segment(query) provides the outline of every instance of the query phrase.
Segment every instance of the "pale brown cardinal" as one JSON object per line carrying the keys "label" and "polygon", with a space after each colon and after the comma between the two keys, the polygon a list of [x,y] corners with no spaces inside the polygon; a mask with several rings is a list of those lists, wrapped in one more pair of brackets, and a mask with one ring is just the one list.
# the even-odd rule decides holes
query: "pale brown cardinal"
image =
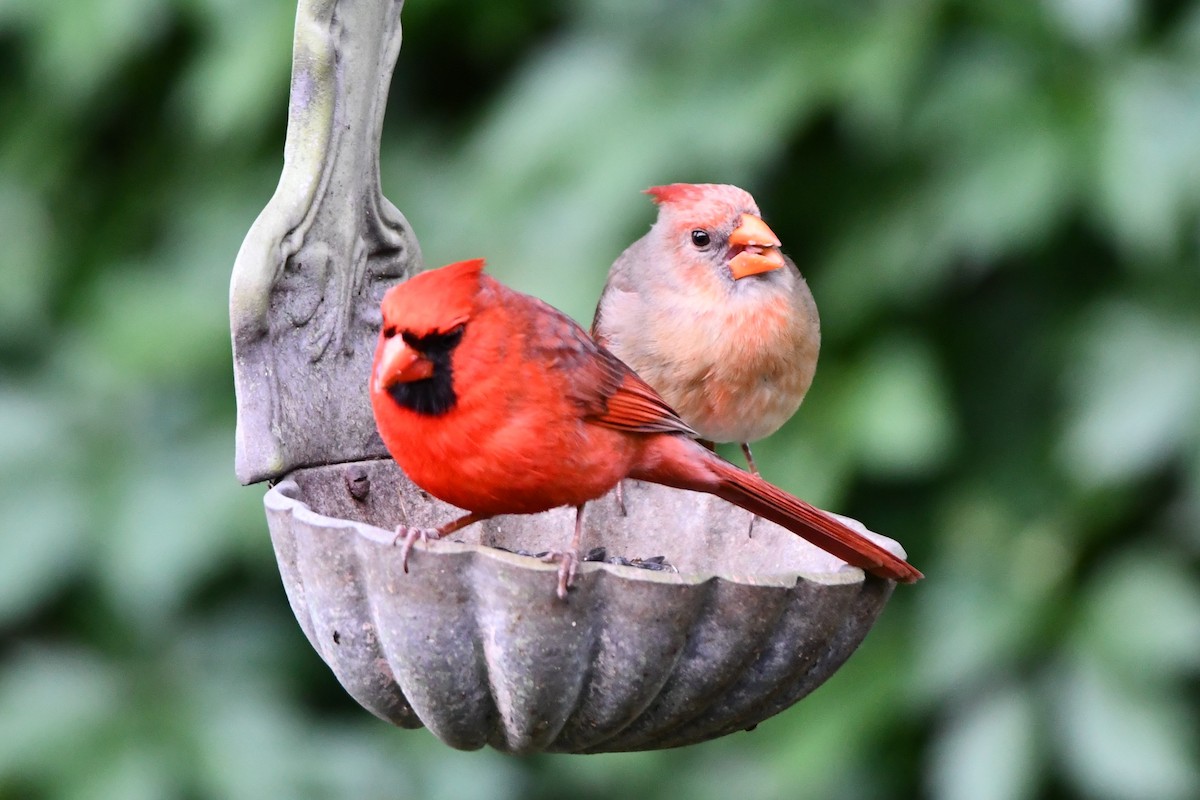
{"label": "pale brown cardinal", "polygon": [[758,472],[748,443],[773,434],[796,412],[813,380],[820,344],[820,325],[816,306],[805,279],[780,249],[780,241],[763,220],[752,196],[736,186],[711,184],[674,184],[646,190],[659,206],[658,218],[648,233],[625,250],[612,266],[592,323],[593,336],[658,391],[683,420],[709,442],[739,442],[752,472]]}
{"label": "pale brown cardinal", "polygon": [[604,495],[625,477],[713,494],[787,528],[842,559],[879,576],[911,583],[923,576],[914,567],[832,517],[718,457],[695,440],[696,435],[650,386],[563,313],[536,299],[509,289],[482,272],[483,260],[469,260],[422,273],[390,289],[382,300],[382,323],[369,390],[377,426],[390,453],[413,482],[435,496],[470,512],[435,529],[399,527],[396,541],[404,540],[404,561],[415,539],[439,538],[472,523],[500,514],[535,513],[561,506],[576,507],[576,524],[568,549],[549,556],[560,564],[557,594],[564,599],[577,569],[583,504]]}

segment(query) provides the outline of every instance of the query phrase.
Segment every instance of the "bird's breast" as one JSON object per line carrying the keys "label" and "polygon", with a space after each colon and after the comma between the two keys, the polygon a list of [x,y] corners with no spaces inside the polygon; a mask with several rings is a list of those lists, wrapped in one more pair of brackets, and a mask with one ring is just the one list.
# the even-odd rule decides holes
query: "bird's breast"
{"label": "bird's breast", "polygon": [[819,347],[819,328],[784,295],[750,305],[735,302],[678,307],[662,316],[648,315],[649,327],[640,341],[622,337],[617,355],[627,361],[702,437],[716,441],[755,441],[771,434],[796,412],[813,379]]}
{"label": "bird's breast", "polygon": [[563,397],[526,395],[531,388],[507,380],[503,386],[490,387],[486,381],[460,393],[456,409],[437,418],[408,414],[385,440],[397,463],[413,482],[439,499],[470,511],[493,514],[534,513],[565,505],[578,505],[606,494],[628,470],[633,451],[626,435],[585,422],[565,407]]}

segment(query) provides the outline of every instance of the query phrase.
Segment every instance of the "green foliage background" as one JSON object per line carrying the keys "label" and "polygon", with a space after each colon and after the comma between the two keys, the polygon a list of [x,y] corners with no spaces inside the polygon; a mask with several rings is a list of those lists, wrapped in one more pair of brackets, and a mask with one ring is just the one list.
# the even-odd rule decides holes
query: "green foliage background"
{"label": "green foliage background", "polygon": [[391,729],[354,705],[306,643],[285,602],[261,511],[262,489],[237,486],[232,469],[234,411],[226,309],[229,271],[242,236],[273,190],[281,165],[294,11],[291,0],[0,0],[0,798],[604,798],[1186,798],[1200,796],[1200,580],[1200,3],[1126,0],[701,0],[518,0],[411,0],[383,141],[383,188],[413,223],[429,265],[484,254],[497,275],[587,321],[610,261],[653,220],[643,187],[677,180],[733,182],[750,189],[814,288],[826,332],[817,382],[796,419],[757,449],[763,471],[789,489],[901,540],[929,579],[899,591],[864,646],[822,690],[753,732],[674,752],[612,756],[522,758],[450,751],[426,732]]}

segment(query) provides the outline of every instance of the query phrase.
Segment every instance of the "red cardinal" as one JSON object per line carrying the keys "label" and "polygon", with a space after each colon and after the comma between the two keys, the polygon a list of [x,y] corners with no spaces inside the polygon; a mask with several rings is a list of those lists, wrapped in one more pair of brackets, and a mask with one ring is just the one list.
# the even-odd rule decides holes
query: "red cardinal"
{"label": "red cardinal", "polygon": [[625,250],[612,267],[593,320],[592,335],[652,386],[705,441],[740,443],[752,472],[757,472],[748,443],[773,434],[794,414],[812,383],[820,345],[819,316],[810,290],[794,264],[780,252],[780,241],[761,218],[753,197],[736,186],[710,184],[675,184],[646,190],[659,206],[659,217],[648,233]]}
{"label": "red cardinal", "polygon": [[369,388],[376,422],[390,453],[411,480],[430,494],[471,512],[436,529],[400,528],[406,553],[417,538],[437,538],[494,515],[539,512],[561,506],[575,506],[577,514],[569,549],[549,556],[560,563],[558,593],[564,599],[577,567],[583,506],[627,477],[716,495],[785,527],[844,560],[885,578],[911,582],[923,576],[912,566],[829,515],[721,459],[696,441],[695,434],[651,387],[565,315],[541,301],[507,288],[482,272],[483,260],[469,260],[422,273],[388,291],[382,302],[383,323]]}

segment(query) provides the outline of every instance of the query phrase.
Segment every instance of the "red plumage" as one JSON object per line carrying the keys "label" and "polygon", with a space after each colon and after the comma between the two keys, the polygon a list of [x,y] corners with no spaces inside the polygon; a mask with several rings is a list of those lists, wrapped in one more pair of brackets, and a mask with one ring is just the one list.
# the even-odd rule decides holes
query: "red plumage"
{"label": "red plumage", "polygon": [[[499,514],[534,513],[561,506],[581,506],[609,491],[625,477],[714,494],[780,524],[848,562],[886,578],[912,582],[922,575],[907,563],[829,515],[721,459],[695,441],[695,434],[650,386],[564,314],[537,299],[509,289],[482,272],[483,261],[475,259],[423,273],[389,290],[382,303],[383,322],[371,384],[371,398],[378,429],[391,454],[410,479],[429,493],[472,513],[434,530],[402,530],[407,548],[417,538],[443,536],[467,524]],[[559,590],[564,597],[577,565],[578,522],[570,550],[554,555],[561,563]]]}

